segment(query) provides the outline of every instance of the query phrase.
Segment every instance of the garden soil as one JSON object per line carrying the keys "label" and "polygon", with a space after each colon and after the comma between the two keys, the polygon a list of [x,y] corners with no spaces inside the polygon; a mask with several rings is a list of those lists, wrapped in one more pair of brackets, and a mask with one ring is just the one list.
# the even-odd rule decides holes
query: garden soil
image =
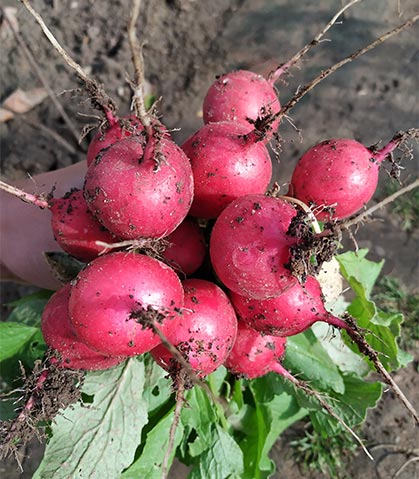
{"label": "garden soil", "polygon": [[[278,64],[287,60],[319,31],[344,2],[339,0],[210,0],[153,0],[145,2],[137,31],[145,42],[145,73],[149,89],[159,97],[158,109],[165,124],[172,129],[176,140],[181,142],[202,125],[201,106],[206,90],[216,76],[235,68],[246,68],[266,74]],[[281,126],[282,150],[279,160],[274,159],[275,180],[286,189],[295,162],[309,146],[329,137],[352,137],[367,145],[388,141],[396,131],[419,126],[419,98],[418,67],[419,33],[416,25],[340,70],[318,86],[292,110]],[[129,111],[132,68],[126,33],[130,4],[129,0],[32,0],[32,4],[40,12],[59,40],[90,74],[105,84],[107,91],[118,101],[118,112],[122,115]],[[63,167],[84,159],[85,141],[78,147],[51,101],[47,99],[26,114],[0,125],[2,179],[12,180]],[[364,0],[345,14],[343,22],[333,27],[326,37],[278,87],[281,102],[285,103],[297,88],[316,76],[319,72],[402,22],[418,10],[418,0]],[[361,452],[349,461],[344,477],[359,479],[389,479],[399,472],[398,479],[419,478],[419,463],[405,451],[418,447],[418,434],[406,413],[390,392],[386,392],[379,406],[369,414],[361,435],[373,449],[374,464]],[[383,273],[399,279],[410,291],[418,293],[418,232],[402,232],[400,217],[381,209],[375,216],[376,220],[362,226],[355,235],[359,247],[368,247],[373,260],[385,259]],[[88,103],[77,89],[81,86],[74,75],[52,49],[33,20],[15,0],[1,0],[2,7],[14,7],[20,32],[60,102],[81,133],[84,126],[98,122]],[[0,102],[18,88],[26,91],[42,85],[12,33],[2,26],[0,33],[2,42]],[[275,477],[283,479],[320,478],[326,475],[305,472],[290,457],[288,443],[305,428],[303,423],[286,432],[271,452],[279,470]],[[24,473],[20,474],[14,461],[4,461],[0,467],[0,476],[8,479],[32,477],[42,453],[42,446],[34,441],[22,454]],[[415,406],[419,408],[418,352],[416,347],[414,363],[394,377]],[[34,289],[4,281],[1,285],[3,304]],[[414,159],[405,162],[401,180],[406,184],[417,177],[419,152],[414,148]],[[389,177],[382,171],[379,189],[373,202],[385,197]],[[51,129],[77,149],[72,154],[46,130]],[[181,466],[174,466],[171,478],[186,477]],[[349,239],[346,247],[354,248]]]}

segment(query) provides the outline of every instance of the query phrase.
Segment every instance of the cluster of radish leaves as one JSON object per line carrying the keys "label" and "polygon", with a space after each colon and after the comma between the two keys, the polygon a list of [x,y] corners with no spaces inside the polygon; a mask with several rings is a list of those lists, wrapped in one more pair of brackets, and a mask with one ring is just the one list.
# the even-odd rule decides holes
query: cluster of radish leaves
{"label": "cluster of radish leaves", "polygon": [[[59,478],[76,477],[78,469],[84,470],[84,477],[96,476],[130,478],[160,478],[163,459],[169,445],[169,431],[174,417],[175,401],[171,388],[171,381],[149,355],[132,358],[110,370],[86,373],[82,390],[84,401],[68,408],[48,426],[48,440],[44,457],[34,478],[50,477]],[[201,387],[196,386],[185,393],[186,403],[181,412],[179,423],[174,436],[170,464],[175,456],[191,468],[189,478],[268,478],[276,467],[268,454],[282,432],[298,420],[308,417],[315,431],[325,438],[341,434],[342,426],[325,412],[318,402],[275,373],[252,380],[236,379],[223,366],[206,378],[212,392],[220,401],[213,401]],[[330,327],[322,322],[303,333],[289,338],[283,366],[326,396],[336,412],[351,428],[364,421],[368,409],[376,405],[383,391],[383,384],[364,379],[373,367],[345,335],[334,337]],[[400,349],[397,344],[403,315],[380,311],[371,299],[371,293],[384,262],[374,263],[366,258],[367,249],[357,253],[347,252],[337,256],[343,275],[350,285],[355,296],[350,304],[336,304],[335,308],[348,311],[357,321],[360,327],[368,327],[367,339],[379,354],[387,369],[394,370],[405,366],[411,359],[410,355]],[[29,370],[46,349],[39,327],[41,313],[50,293],[41,292],[10,304],[14,308],[7,321],[0,324],[0,340],[3,346],[0,356],[3,377],[13,390],[19,371],[19,362]],[[14,398],[1,403],[2,420],[13,418]]]}

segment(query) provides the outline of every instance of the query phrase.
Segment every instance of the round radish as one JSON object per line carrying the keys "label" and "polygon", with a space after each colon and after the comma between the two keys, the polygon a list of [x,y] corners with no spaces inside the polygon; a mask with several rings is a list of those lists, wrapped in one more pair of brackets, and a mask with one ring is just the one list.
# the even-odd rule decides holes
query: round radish
{"label": "round radish", "polygon": [[206,253],[206,245],[204,236],[201,229],[195,221],[191,218],[187,218],[166,238],[169,242],[169,245],[164,252],[163,256],[174,269],[187,276],[192,275],[203,263]]}
{"label": "round radish", "polygon": [[290,260],[290,246],[296,243],[296,238],[286,235],[291,221],[297,212],[292,205],[284,200],[263,195],[248,195],[237,199],[226,208],[217,219],[213,228],[210,240],[210,255],[213,267],[220,280],[231,290],[244,296],[257,299],[264,299],[276,296],[296,283],[296,279],[285,266]]}
{"label": "round radish", "polygon": [[118,364],[126,358],[120,357],[105,356],[91,349],[82,342],[75,334],[71,326],[68,307],[71,285],[67,284],[55,293],[50,299],[43,310],[41,322],[41,328],[44,339],[46,343],[49,347],[58,351],[60,355],[60,363],[61,367],[73,369],[92,370],[102,370],[110,368]]}
{"label": "round radish", "polygon": [[[208,91],[204,100],[203,109],[203,117],[205,123],[226,121],[232,121],[242,124],[249,132],[254,129],[254,125],[257,120],[265,118],[280,111],[280,104],[272,82],[268,81],[262,76],[250,71],[244,70],[237,70],[221,76],[212,84]],[[276,131],[279,125],[279,119],[269,126],[271,130]]]}
{"label": "round radish", "polygon": [[299,160],[292,176],[290,188],[290,194],[308,204],[312,204],[318,208],[316,215],[319,219],[343,219],[359,211],[372,197],[376,190],[380,165],[387,155],[398,146],[402,138],[392,141],[380,150],[375,151],[352,139],[332,139],[326,140],[310,148]]}
{"label": "round radish", "polygon": [[81,190],[73,190],[62,198],[49,200],[49,206],[52,214],[51,219],[51,224],[55,239],[64,251],[77,258],[83,261],[89,261],[97,257],[99,253],[104,249],[96,244],[96,240],[108,243],[115,242],[115,237],[101,225],[91,213],[88,208]]}
{"label": "round radish", "polygon": [[87,152],[87,165],[90,166],[100,152],[122,139],[141,132],[144,128],[139,119],[134,115],[130,115],[119,119],[110,112],[107,115],[107,122],[105,126],[100,128],[89,144]]}
{"label": "round radish", "polygon": [[183,289],[177,274],[162,262],[144,255],[134,253],[116,252],[95,259],[86,268],[80,272],[72,289],[69,304],[70,318],[76,335],[90,347],[105,354],[133,356],[147,352],[160,343],[160,339],[153,329],[153,324],[168,336],[178,325],[178,312],[183,305]]}
{"label": "round radish", "polygon": [[[185,299],[184,308],[179,325],[167,338],[182,354],[199,376],[203,377],[211,373],[221,365],[229,353],[236,337],[237,329],[237,319],[233,308],[226,294],[216,285],[208,281],[197,279],[184,280]],[[179,365],[170,352],[162,345],[158,345],[151,353],[153,357],[161,367],[170,372],[178,369]]]}
{"label": "round radish", "polygon": [[247,135],[248,129],[239,124],[228,122],[222,122],[205,125],[193,135],[182,145],[182,149],[191,160],[195,186],[193,203],[190,212],[192,216],[204,218],[216,218],[229,203],[240,196],[248,194],[264,193],[269,185],[272,173],[272,166],[270,157],[266,147],[251,134]]}
{"label": "round radish", "polygon": [[253,379],[264,375],[272,371],[276,372],[286,377],[290,375],[283,367],[280,363],[280,361],[285,353],[286,343],[286,338],[266,335],[256,331],[244,323],[239,320],[236,340],[231,351],[224,364],[228,370],[235,374],[248,379]]}
{"label": "round radish", "polygon": [[183,152],[165,133],[157,140],[151,137],[146,144],[143,134],[121,140],[108,148],[88,168],[84,188],[84,195],[90,210],[107,229],[117,236],[124,239],[136,239],[142,237],[159,238],[170,234],[181,223],[188,213],[193,195],[193,180],[190,162]]}
{"label": "round radish", "polygon": [[308,276],[303,286],[297,282],[291,287],[275,298],[263,300],[254,300],[232,293],[230,297],[237,314],[240,319],[256,330],[268,334],[278,336],[291,336],[306,330],[317,321],[323,321],[335,326],[346,328],[346,324],[324,309],[321,286],[315,278]]}

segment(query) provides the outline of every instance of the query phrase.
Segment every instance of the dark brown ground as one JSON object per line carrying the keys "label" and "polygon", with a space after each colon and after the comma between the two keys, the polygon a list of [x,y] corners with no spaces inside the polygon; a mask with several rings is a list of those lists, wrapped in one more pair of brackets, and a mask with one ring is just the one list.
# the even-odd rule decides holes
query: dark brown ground
{"label": "dark brown ground", "polygon": [[[341,5],[341,0],[301,1],[281,0],[214,0],[210,2],[186,0],[152,0],[139,30],[147,41],[145,52],[146,78],[163,98],[158,108],[169,128],[181,128],[174,136],[180,142],[201,125],[199,113],[205,92],[215,75],[240,66],[264,72],[287,59],[313,37]],[[390,139],[396,131],[419,126],[419,86],[417,74],[419,37],[417,27],[412,28],[344,68],[320,85],[292,111],[292,119],[302,131],[302,141],[287,121],[280,131],[285,141],[281,161],[276,166],[276,180],[283,184],[288,181],[295,161],[311,144],[332,136],[356,138],[367,145]],[[125,77],[133,72],[125,33],[130,1],[120,0],[95,2],[86,0],[33,0],[33,4],[44,17],[59,39],[82,65],[105,84],[107,89],[118,101],[121,115],[128,112],[130,90]],[[400,23],[418,10],[417,0],[366,0],[346,14],[344,25],[335,26],[326,38],[333,40],[319,45],[300,69],[294,70],[288,85],[280,85],[280,98],[284,103],[297,87],[305,83],[323,69]],[[72,155],[49,136],[23,121],[0,124],[2,175],[5,179],[14,179],[65,166],[84,158],[82,152]],[[371,248],[371,259],[386,258],[385,272],[398,278],[412,291],[418,292],[418,233],[409,236],[401,231],[398,219],[384,211],[377,215],[382,221],[363,226],[357,235],[359,246]],[[85,124],[94,121],[77,113],[92,113],[81,98],[69,92],[77,86],[74,76],[51,49],[34,22],[14,0],[3,0],[2,5],[17,6],[20,29],[55,92],[62,93],[60,101],[80,131]],[[391,443],[406,448],[418,447],[418,434],[391,393],[386,393],[379,407],[369,415],[363,434],[370,444]],[[19,87],[24,90],[41,85],[12,36],[2,39],[0,101]],[[390,478],[408,458],[402,454],[389,455],[375,468],[366,457],[361,454],[347,468],[347,478]],[[46,100],[23,118],[50,127],[72,143],[72,138],[50,101]],[[275,447],[273,455],[278,465],[277,478],[324,477],[299,473],[298,465],[284,459],[288,451],[286,434]],[[417,363],[396,375],[396,379],[418,409],[419,384]],[[18,297],[27,291],[11,283],[2,283],[2,302]],[[407,182],[417,177],[419,153],[415,148],[415,159],[407,163],[403,176]],[[404,479],[419,477],[419,462],[412,462],[398,477]],[[0,468],[3,478],[21,478],[12,464],[8,463]],[[25,462],[25,477],[31,477],[39,452],[35,447],[32,458]],[[375,453],[378,460],[386,450],[377,448]],[[382,174],[381,192],[387,177]],[[183,477],[178,470],[172,477]]]}

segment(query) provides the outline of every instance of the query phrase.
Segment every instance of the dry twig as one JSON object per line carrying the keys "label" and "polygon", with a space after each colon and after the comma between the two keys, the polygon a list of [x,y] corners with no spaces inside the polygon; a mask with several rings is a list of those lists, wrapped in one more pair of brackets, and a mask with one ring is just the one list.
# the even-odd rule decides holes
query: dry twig
{"label": "dry twig", "polygon": [[318,45],[321,39],[325,34],[336,22],[341,15],[348,9],[361,0],[353,0],[343,7],[337,12],[323,29],[306,45],[300,50],[287,62],[281,65],[275,70],[269,73],[268,79],[271,84],[275,83],[281,75],[282,75],[286,72],[293,66],[312,48],[317,45]]}
{"label": "dry twig", "polygon": [[46,37],[57,52],[63,59],[67,65],[75,71],[77,75],[84,83],[94,107],[102,110],[105,114],[115,110],[115,104],[105,91],[102,85],[99,85],[95,80],[90,78],[80,65],[75,61],[61,45],[46,25],[42,17],[31,5],[28,0],[19,0],[38,23]]}
{"label": "dry twig", "polygon": [[267,118],[267,122],[271,123],[278,118],[282,118],[309,92],[322,81],[343,66],[364,54],[411,26],[419,20],[419,13],[402,24],[379,37],[374,41],[366,46],[356,51],[342,60],[327,69],[323,71],[308,84],[298,89],[297,93],[293,96],[289,102],[283,106],[279,112]]}
{"label": "dry twig", "polygon": [[401,196],[418,187],[419,187],[419,177],[416,180],[387,197],[375,205],[369,208],[358,215],[352,219],[342,222],[339,226],[339,230],[347,230],[351,227],[360,223],[364,221],[365,219],[376,211],[384,207],[394,201]]}

